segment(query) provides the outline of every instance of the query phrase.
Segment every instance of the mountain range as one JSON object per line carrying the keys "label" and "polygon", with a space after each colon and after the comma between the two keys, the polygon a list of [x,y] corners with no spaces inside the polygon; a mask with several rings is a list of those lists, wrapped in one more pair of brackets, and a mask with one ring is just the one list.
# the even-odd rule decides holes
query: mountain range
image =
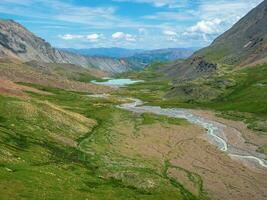
{"label": "mountain range", "polygon": [[88,56],[103,56],[117,58],[124,58],[134,56],[135,54],[143,52],[145,50],[139,49],[130,49],[114,47],[109,47],[111,48],[93,48],[81,49],[63,48],[62,50],[70,52]]}
{"label": "mountain range", "polygon": [[160,62],[169,61],[173,61],[179,59],[184,59],[190,57],[197,48],[175,48],[157,49],[153,50],[133,49],[129,49],[113,47],[114,48],[101,48],[79,49],[63,49],[64,51],[68,51],[68,52],[89,56],[101,56],[124,59],[147,64],[157,61],[162,61]]}

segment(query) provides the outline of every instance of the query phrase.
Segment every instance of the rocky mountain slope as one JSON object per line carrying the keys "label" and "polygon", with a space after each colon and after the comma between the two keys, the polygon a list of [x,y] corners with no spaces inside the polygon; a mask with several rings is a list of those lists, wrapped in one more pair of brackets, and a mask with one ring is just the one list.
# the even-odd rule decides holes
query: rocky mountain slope
{"label": "rocky mountain slope", "polygon": [[87,68],[94,68],[103,70],[111,73],[115,73],[127,71],[133,69],[135,66],[123,59],[115,59],[103,57],[94,57],[84,56],[72,53],[67,52],[54,48],[47,42],[43,39],[36,36],[25,28],[12,20],[0,20],[0,58],[13,58],[18,59],[24,61],[31,61],[33,60],[41,62],[50,63],[57,63],[72,64],[80,66]]}
{"label": "rocky mountain slope", "polygon": [[243,66],[251,66],[253,65],[267,63],[267,0],[265,0],[234,25],[233,27],[217,38],[210,46],[200,50],[193,54],[190,58],[183,62],[174,62],[163,67],[160,71],[164,73],[178,82],[182,82],[186,80],[192,80],[202,76],[209,75],[213,72],[217,71],[223,66],[230,66],[234,69],[237,69]]}

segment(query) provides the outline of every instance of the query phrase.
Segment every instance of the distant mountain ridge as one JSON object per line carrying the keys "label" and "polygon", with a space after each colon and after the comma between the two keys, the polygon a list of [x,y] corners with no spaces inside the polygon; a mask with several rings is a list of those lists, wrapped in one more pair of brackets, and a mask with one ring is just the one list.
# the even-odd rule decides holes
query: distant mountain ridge
{"label": "distant mountain ridge", "polygon": [[128,58],[128,60],[129,60],[145,64],[145,65],[149,64],[153,62],[165,62],[174,61],[180,59],[185,59],[189,57],[193,54],[196,49],[197,48],[168,48],[166,49],[147,50],[136,54]]}
{"label": "distant mountain ridge", "polygon": [[110,47],[112,48],[89,48],[81,49],[63,48],[62,50],[70,52],[88,56],[103,56],[117,58],[123,58],[130,57],[138,53],[140,53],[144,51],[145,50],[139,49],[130,49],[114,47]]}
{"label": "distant mountain ridge", "polygon": [[135,65],[123,59],[119,59],[104,57],[95,57],[85,56],[81,55],[60,50],[53,47],[47,42],[41,38],[36,36],[28,30],[18,23],[12,20],[0,20],[0,58],[12,58],[21,60],[26,62],[34,60],[36,61],[48,63],[55,63],[72,64],[86,68],[93,68],[102,70],[111,73],[116,73],[123,72],[135,69]]}
{"label": "distant mountain ridge", "polygon": [[105,56],[115,58],[130,58],[130,60],[134,60],[139,61],[146,63],[157,61],[173,61],[177,59],[182,59],[190,57],[196,49],[197,48],[175,48],[157,49],[153,50],[135,49],[131,49],[112,47],[110,48],[100,48],[78,49],[62,49],[62,50],[83,55],[90,56]]}

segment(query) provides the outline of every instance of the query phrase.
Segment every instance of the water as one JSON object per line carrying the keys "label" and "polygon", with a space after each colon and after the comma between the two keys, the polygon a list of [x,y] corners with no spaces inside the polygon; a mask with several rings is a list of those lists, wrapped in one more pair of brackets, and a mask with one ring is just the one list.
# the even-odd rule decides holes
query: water
{"label": "water", "polygon": [[145,82],[141,80],[124,79],[106,79],[107,81],[102,82],[98,82],[94,80],[92,81],[91,82],[95,84],[108,86],[115,87],[121,87],[131,84],[142,82]]}
{"label": "water", "polygon": [[193,114],[188,110],[184,109],[172,108],[167,108],[165,109],[158,106],[143,106],[143,101],[136,99],[131,99],[134,101],[131,103],[126,103],[117,107],[124,109],[134,112],[142,113],[147,112],[153,113],[155,114],[178,118],[182,118],[186,119],[190,122],[201,126],[207,130],[207,135],[211,142],[218,147],[219,150],[226,152],[230,156],[237,159],[244,160],[259,164],[262,167],[267,168],[267,161],[265,160],[266,156],[262,154],[255,152],[249,152],[245,150],[229,144],[224,134],[224,128],[227,127],[223,124],[213,121],[204,118]]}

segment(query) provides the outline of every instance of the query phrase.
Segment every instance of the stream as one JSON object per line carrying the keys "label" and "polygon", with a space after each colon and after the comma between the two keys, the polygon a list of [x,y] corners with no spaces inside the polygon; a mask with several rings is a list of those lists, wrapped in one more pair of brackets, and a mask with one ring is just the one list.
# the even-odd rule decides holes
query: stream
{"label": "stream", "polygon": [[[175,118],[182,118],[194,124],[201,126],[206,130],[207,136],[210,142],[216,146],[220,150],[227,153],[230,157],[251,163],[262,167],[267,168],[266,156],[262,154],[258,153],[254,151],[249,151],[230,144],[228,142],[224,132],[226,125],[213,121],[204,118],[204,117],[193,114],[190,110],[185,109],[173,108],[162,108],[158,106],[144,106],[142,101],[137,99],[130,99],[134,102],[122,104],[116,107],[134,112],[141,113],[150,112],[148,113],[153,113],[158,115],[162,115]],[[241,135],[241,132],[236,133]]]}

